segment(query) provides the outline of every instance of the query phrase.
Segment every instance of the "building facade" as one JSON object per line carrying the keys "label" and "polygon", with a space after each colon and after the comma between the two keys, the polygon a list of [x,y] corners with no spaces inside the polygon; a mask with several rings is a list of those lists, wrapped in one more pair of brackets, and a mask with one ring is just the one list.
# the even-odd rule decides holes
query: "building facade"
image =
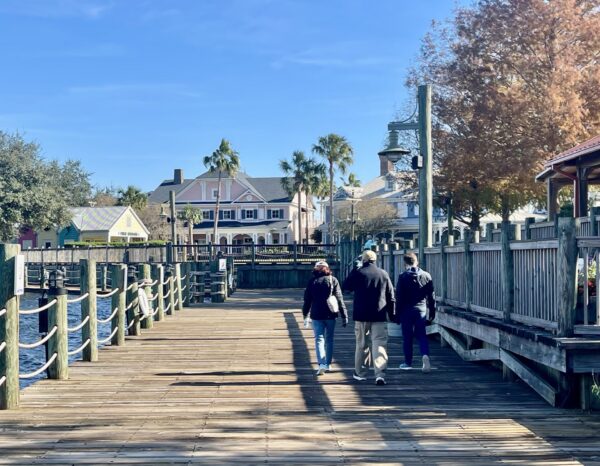
{"label": "building facade", "polygon": [[[149,202],[166,205],[169,201],[169,192],[174,190],[176,198],[175,205],[177,211],[182,211],[188,205],[198,209],[202,216],[202,221],[194,225],[192,243],[197,244],[289,244],[299,240],[298,225],[298,216],[301,215],[303,243],[305,240],[305,230],[308,221],[309,236],[315,229],[315,209],[312,199],[302,196],[302,207],[298,209],[297,195],[289,196],[283,188],[280,177],[251,177],[241,171],[232,176],[224,172],[221,182],[218,238],[213,237],[214,219],[218,188],[218,173],[206,172],[195,178],[186,180],[181,169],[175,169],[173,179],[163,181],[149,196]],[[186,232],[186,238],[180,238],[179,242],[190,242]]]}

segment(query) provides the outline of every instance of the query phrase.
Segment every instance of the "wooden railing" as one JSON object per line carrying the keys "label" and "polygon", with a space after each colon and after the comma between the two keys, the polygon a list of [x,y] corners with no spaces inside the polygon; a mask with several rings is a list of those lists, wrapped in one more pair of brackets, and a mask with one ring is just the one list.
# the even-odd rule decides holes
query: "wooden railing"
{"label": "wooden railing", "polygon": [[[559,239],[541,240],[511,240],[515,235],[515,225],[506,225],[502,231],[500,242],[479,243],[478,238],[460,245],[429,248],[425,250],[426,260],[425,268],[431,273],[439,300],[443,304],[498,318],[506,322],[513,322],[541,328],[562,336],[599,330],[600,303],[596,302],[597,311],[592,318],[578,316],[576,305],[576,289],[578,254],[576,249],[579,244],[579,257],[585,257],[597,264],[599,259],[600,237],[576,239],[576,231],[587,231],[570,218],[559,220]],[[395,247],[388,247],[380,251],[380,265],[390,272],[390,264],[395,263],[406,252]],[[590,288],[586,285],[583,305],[587,307],[591,299]],[[394,280],[401,269],[396,264]],[[598,275],[594,280],[600,284]],[[549,227],[543,224],[540,229]],[[596,328],[590,329],[593,324]]]}

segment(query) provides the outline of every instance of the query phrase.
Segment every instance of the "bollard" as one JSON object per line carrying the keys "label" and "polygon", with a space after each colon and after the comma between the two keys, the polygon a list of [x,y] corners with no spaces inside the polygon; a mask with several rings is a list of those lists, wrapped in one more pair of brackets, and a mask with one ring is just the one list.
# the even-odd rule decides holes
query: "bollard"
{"label": "bollard", "polygon": [[56,299],[56,303],[48,309],[48,326],[50,332],[56,326],[57,330],[53,337],[48,342],[48,356],[53,357],[56,353],[56,358],[53,364],[49,366],[47,371],[49,379],[55,379],[64,380],[68,379],[68,351],[67,290],[64,285],[65,277],[64,271],[57,269],[50,273],[49,282],[49,297],[50,301]]}
{"label": "bollard", "polygon": [[[150,264],[140,264],[138,267],[138,271],[141,277],[145,282],[149,283],[153,281],[151,277],[151,268]],[[153,328],[153,318],[150,316],[144,318],[140,312],[140,324],[142,329],[149,329]],[[144,290],[148,299],[151,308],[153,308],[151,299],[152,297],[152,287],[148,286],[144,286]]]}
{"label": "bollard", "polygon": [[15,258],[20,253],[20,247],[16,244],[0,244],[0,290],[0,311],[4,308],[6,312],[0,316],[0,344],[5,343],[4,351],[0,351],[0,380],[5,380],[0,386],[0,410],[16,408],[19,402],[19,316],[18,312],[19,306],[19,297],[14,295],[14,280]]}
{"label": "bollard", "polygon": [[112,266],[111,271],[111,283],[113,288],[118,286],[119,292],[112,296],[111,305],[111,311],[118,308],[117,314],[116,314],[111,323],[111,331],[115,331],[117,328],[116,332],[111,339],[111,345],[120,346],[125,344],[125,319],[126,297],[126,289],[127,285],[126,274],[126,266],[123,264],[117,264]]}
{"label": "bollard", "polygon": [[158,309],[154,317],[154,320],[159,321],[164,321],[164,288],[162,284],[164,279],[164,273],[163,266],[159,264],[153,264],[151,267],[151,274],[152,280],[157,282],[152,288],[152,293],[156,298],[153,303],[156,308]]}
{"label": "bollard", "polygon": [[83,349],[82,358],[85,361],[93,362],[98,360],[97,316],[97,299],[96,276],[96,260],[80,259],[81,281],[81,287],[80,291],[81,295],[89,292],[89,296],[81,302],[81,313],[82,321],[89,316],[89,320],[82,329],[82,342],[85,342],[89,337],[90,343]]}
{"label": "bollard", "polygon": [[139,312],[138,295],[137,275],[135,266],[129,266],[127,278],[128,285],[127,296],[127,310],[126,312],[128,331],[129,336],[137,336],[141,335]]}

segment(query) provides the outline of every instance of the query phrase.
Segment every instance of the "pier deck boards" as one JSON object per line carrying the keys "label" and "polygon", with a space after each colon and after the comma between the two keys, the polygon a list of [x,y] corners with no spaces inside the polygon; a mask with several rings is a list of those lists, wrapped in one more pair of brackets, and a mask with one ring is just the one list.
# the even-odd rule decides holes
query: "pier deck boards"
{"label": "pier deck boards", "polygon": [[226,304],[182,310],[139,337],[128,337],[126,346],[101,349],[99,363],[77,363],[70,367],[70,381],[42,381],[22,391],[20,409],[0,412],[0,464],[253,464],[425,464],[429,465],[484,464],[600,464],[600,416],[552,408],[521,383],[502,382],[501,372],[482,365],[464,362],[450,349],[432,343],[432,373],[398,371],[401,353],[399,338],[392,339],[387,387],[376,387],[372,380],[358,384],[351,379],[354,343],[352,329],[337,327],[334,372],[317,379],[313,376],[314,351],[311,330],[302,329],[299,291],[239,291]]}

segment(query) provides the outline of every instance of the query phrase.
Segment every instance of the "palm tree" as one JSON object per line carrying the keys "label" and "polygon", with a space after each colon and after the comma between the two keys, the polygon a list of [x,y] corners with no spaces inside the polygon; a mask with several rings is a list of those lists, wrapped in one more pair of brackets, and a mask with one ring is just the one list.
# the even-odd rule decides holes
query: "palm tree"
{"label": "palm tree", "polygon": [[193,230],[194,224],[199,223],[202,219],[202,214],[200,210],[188,204],[184,208],[179,214],[179,218],[184,221],[188,222],[188,234],[189,240],[188,244],[193,246]]}
{"label": "palm tree", "polygon": [[305,171],[307,162],[304,152],[300,151],[294,151],[292,155],[291,161],[285,160],[280,160],[280,169],[283,171],[284,175],[281,180],[281,186],[292,199],[297,193],[298,197],[298,242],[300,245],[302,241],[302,231],[301,214],[302,204],[301,200],[302,196],[302,192],[306,189],[307,180]]}
{"label": "palm tree", "polygon": [[313,195],[318,195],[322,185],[326,183],[326,166],[322,163],[318,163],[313,157],[305,161],[304,173],[306,178],[305,191],[306,217],[305,218],[305,234],[306,242],[308,243],[309,236],[308,232],[309,228],[309,211],[308,204],[309,198]]}
{"label": "palm tree", "polygon": [[324,176],[320,181],[318,187],[315,192],[315,195],[318,197],[320,205],[320,217],[324,224],[324,217],[323,213],[324,209],[324,201],[329,195],[329,189],[330,189],[328,177]]}
{"label": "palm tree", "polygon": [[336,168],[344,175],[346,170],[353,162],[353,149],[345,138],[336,134],[328,134],[327,136],[323,136],[318,139],[317,143],[312,146],[312,151],[322,157],[327,161],[329,170],[330,194],[329,198],[330,208],[328,231],[330,242],[333,237],[333,222],[334,218],[333,211],[333,194],[334,176]]}
{"label": "palm tree", "polygon": [[350,187],[360,187],[361,185],[361,181],[357,178],[355,174],[351,172],[351,173],[348,174],[348,178],[344,180],[344,177],[340,177],[343,186]]}
{"label": "palm tree", "polygon": [[121,206],[130,206],[135,209],[140,210],[144,209],[147,204],[147,195],[138,188],[134,186],[130,185],[125,190],[121,189],[118,190],[118,197],[117,204]]}
{"label": "palm tree", "polygon": [[229,141],[222,139],[219,148],[213,152],[210,156],[205,156],[203,162],[206,168],[212,173],[218,172],[218,180],[217,193],[214,217],[214,225],[213,236],[216,244],[218,241],[218,228],[221,188],[222,176],[224,172],[229,176],[233,177],[239,169],[240,163],[239,154],[231,148]]}

